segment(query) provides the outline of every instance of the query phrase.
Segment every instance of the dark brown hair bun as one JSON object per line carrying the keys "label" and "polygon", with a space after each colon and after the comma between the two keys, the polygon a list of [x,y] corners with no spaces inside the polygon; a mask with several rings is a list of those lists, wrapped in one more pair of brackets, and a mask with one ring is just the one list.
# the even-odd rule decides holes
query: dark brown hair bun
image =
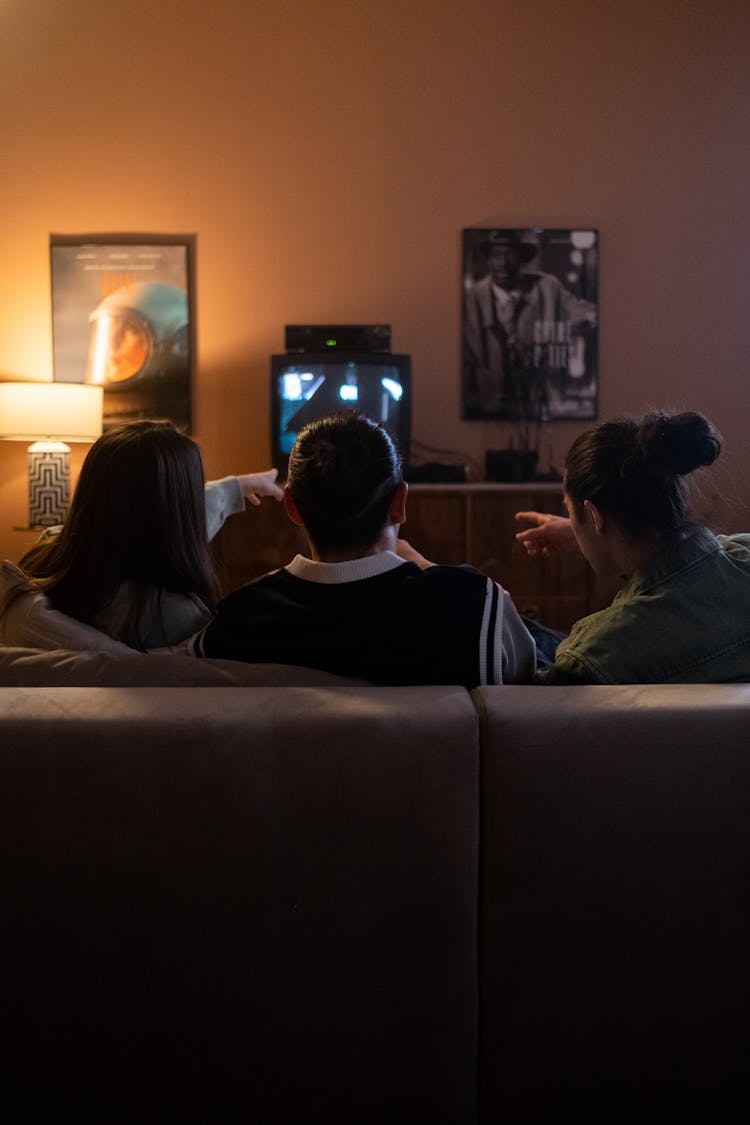
{"label": "dark brown hair bun", "polygon": [[721,436],[703,415],[693,412],[684,412],[679,414],[653,413],[645,416],[639,428],[637,442],[644,475],[649,476],[685,475],[700,467],[712,464],[720,454],[722,442]]}

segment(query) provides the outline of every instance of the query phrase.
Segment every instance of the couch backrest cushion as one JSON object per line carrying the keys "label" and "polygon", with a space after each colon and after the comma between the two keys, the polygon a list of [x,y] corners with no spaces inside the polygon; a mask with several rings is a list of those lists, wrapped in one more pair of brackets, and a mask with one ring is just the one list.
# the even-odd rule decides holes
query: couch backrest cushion
{"label": "couch backrest cushion", "polygon": [[481,715],[482,878],[480,916],[482,1043],[482,1122],[689,1120],[730,1120],[731,1098],[745,1095],[750,999],[748,952],[750,937],[750,685],[487,688],[473,693]]}
{"label": "couch backrest cushion", "polygon": [[34,649],[4,647],[0,645],[0,686],[109,686],[143,686],[166,687],[190,686],[297,686],[356,685],[364,682],[313,669],[273,664],[248,664],[236,661],[200,659],[182,654],[157,652],[142,654],[127,650],[123,653],[109,652],[42,651]]}
{"label": "couch backrest cushion", "polygon": [[11,1106],[6,1120],[61,1118],[98,1121],[236,1121],[380,1125],[385,1121],[471,1122],[475,1115],[477,988],[476,950],[478,725],[469,694],[460,688],[289,687],[279,688],[0,688],[0,900],[3,906],[1,1092]]}

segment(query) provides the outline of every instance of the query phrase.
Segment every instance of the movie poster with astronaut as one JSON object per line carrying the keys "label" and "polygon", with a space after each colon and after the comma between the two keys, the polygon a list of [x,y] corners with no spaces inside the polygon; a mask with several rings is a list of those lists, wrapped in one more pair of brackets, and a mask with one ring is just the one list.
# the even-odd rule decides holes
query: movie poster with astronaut
{"label": "movie poster with astronaut", "polygon": [[598,412],[598,308],[599,244],[598,231],[590,229],[472,228],[463,231],[463,348],[462,407],[465,420],[503,419],[524,425],[564,419],[594,419]]}
{"label": "movie poster with astronaut", "polygon": [[112,235],[50,236],[54,380],[100,384],[103,388],[104,430],[124,422],[148,418],[169,419],[186,433],[191,429],[191,378],[194,346],[192,298],[194,236]]}

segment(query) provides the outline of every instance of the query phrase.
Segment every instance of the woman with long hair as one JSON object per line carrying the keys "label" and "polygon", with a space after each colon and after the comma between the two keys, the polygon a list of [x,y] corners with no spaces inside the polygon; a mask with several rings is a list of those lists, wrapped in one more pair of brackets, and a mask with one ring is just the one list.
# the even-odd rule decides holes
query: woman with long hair
{"label": "woman with long hair", "polygon": [[567,455],[564,476],[564,496],[568,519],[535,512],[519,512],[516,519],[533,525],[516,535],[530,555],[549,555],[562,550],[579,549],[599,577],[619,577],[624,584],[608,608],[580,620],[557,648],[553,667],[541,677],[547,682],[605,683],[750,681],[750,535],[717,536],[691,518],[689,476],[695,471],[714,462],[721,452],[722,437],[705,417],[697,413],[654,413],[641,418],[617,418],[578,436]]}
{"label": "woman with long hair", "polygon": [[[218,597],[208,547],[209,537],[216,532],[227,515],[244,507],[244,497],[257,504],[261,495],[283,496],[274,471],[224,479],[206,487],[201,457],[197,445],[168,421],[137,421],[112,428],[93,444],[84,462],[65,525],[44,537],[21,559],[21,568],[37,589],[45,594],[52,608],[133,648],[144,650],[179,643],[209,621]],[[4,636],[5,643],[14,643],[13,637]]]}

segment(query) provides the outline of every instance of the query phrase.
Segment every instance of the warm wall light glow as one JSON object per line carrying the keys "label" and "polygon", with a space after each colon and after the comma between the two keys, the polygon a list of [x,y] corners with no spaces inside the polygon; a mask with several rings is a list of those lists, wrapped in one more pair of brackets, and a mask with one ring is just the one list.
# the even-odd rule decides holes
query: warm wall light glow
{"label": "warm wall light glow", "polygon": [[0,439],[32,441],[46,438],[61,441],[95,441],[102,432],[102,388],[98,386],[66,383],[30,382],[26,383],[0,383]]}

